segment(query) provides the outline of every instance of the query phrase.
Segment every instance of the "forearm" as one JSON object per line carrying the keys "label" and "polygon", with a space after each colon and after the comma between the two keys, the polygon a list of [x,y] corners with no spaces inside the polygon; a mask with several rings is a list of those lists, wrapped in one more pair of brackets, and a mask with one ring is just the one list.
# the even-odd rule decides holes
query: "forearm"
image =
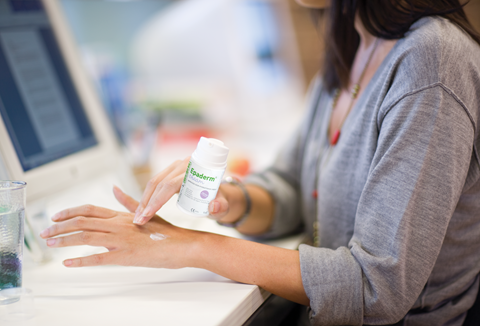
{"label": "forearm", "polygon": [[[247,218],[242,224],[237,227],[237,230],[243,234],[252,235],[262,234],[268,230],[273,220],[274,210],[274,202],[269,193],[263,188],[253,185],[246,184],[245,187],[251,199],[251,208]],[[246,212],[246,201],[243,191],[237,186],[229,184],[223,184],[221,188],[229,204],[229,211],[221,220],[221,222],[230,223],[238,220]]]}
{"label": "forearm", "polygon": [[199,238],[191,259],[191,267],[203,268],[233,280],[244,283],[257,285],[272,293],[292,301],[305,305],[309,305],[309,300],[305,293],[301,277],[299,255],[298,251],[279,248],[240,239],[225,237],[217,234],[199,233]]}

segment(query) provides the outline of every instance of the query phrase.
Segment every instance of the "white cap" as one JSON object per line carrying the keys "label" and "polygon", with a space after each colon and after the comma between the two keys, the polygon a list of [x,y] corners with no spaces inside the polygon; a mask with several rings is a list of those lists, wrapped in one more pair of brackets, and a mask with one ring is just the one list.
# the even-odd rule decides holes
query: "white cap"
{"label": "white cap", "polygon": [[202,165],[207,168],[216,169],[223,169],[226,167],[229,150],[222,141],[216,139],[210,138],[201,137],[196,149],[192,155],[192,158]]}

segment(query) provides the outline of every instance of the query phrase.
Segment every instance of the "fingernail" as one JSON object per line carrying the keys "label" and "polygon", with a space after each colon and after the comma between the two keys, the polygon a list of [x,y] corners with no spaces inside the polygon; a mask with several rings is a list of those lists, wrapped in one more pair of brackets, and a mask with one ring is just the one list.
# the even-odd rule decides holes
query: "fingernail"
{"label": "fingernail", "polygon": [[73,260],[66,260],[63,262],[64,266],[71,266],[73,262],[71,261]]}
{"label": "fingernail", "polygon": [[134,218],[136,219],[141,215],[140,210],[139,212],[137,208],[137,211],[135,213],[135,217]]}
{"label": "fingernail", "polygon": [[147,208],[146,207],[142,213],[142,216],[147,217],[151,215],[151,209],[152,208],[148,207]]}
{"label": "fingernail", "polygon": [[214,214],[219,212],[219,210],[220,206],[218,202],[214,201],[213,200],[210,204],[210,212]]}
{"label": "fingernail", "polygon": [[55,245],[56,241],[56,239],[54,238],[50,239],[47,240],[47,245],[50,246],[51,246]]}
{"label": "fingernail", "polygon": [[137,213],[134,218],[133,223],[137,224],[141,224],[142,218],[142,216],[138,213]]}
{"label": "fingernail", "polygon": [[40,233],[41,238],[42,237],[47,237],[49,234],[49,228],[48,228],[44,230]]}
{"label": "fingernail", "polygon": [[59,213],[55,213],[57,214],[53,215],[51,219],[54,221],[58,220],[59,216]]}

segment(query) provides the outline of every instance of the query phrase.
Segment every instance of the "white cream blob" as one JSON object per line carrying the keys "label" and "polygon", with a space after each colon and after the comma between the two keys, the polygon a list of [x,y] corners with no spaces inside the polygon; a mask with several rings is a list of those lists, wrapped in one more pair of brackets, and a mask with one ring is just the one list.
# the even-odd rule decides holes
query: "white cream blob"
{"label": "white cream blob", "polygon": [[163,234],[157,233],[155,233],[150,235],[150,238],[155,241],[163,240],[167,238],[168,238],[168,236]]}

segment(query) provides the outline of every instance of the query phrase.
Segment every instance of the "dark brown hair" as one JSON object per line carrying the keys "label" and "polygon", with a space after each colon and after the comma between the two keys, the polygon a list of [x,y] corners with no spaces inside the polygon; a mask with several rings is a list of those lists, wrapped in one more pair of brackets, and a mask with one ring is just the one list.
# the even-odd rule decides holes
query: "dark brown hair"
{"label": "dark brown hair", "polygon": [[414,23],[423,17],[437,15],[448,19],[459,26],[473,38],[480,45],[480,36],[469,22],[461,5],[458,0],[332,0],[330,8],[323,10],[312,10],[312,14],[316,21],[323,18],[327,19],[325,34],[325,53],[322,71],[325,87],[330,91],[339,88],[347,88],[349,84],[349,77],[355,54],[359,45],[360,38],[354,27],[354,21],[357,10],[364,26],[372,35],[385,39],[401,39]]}

